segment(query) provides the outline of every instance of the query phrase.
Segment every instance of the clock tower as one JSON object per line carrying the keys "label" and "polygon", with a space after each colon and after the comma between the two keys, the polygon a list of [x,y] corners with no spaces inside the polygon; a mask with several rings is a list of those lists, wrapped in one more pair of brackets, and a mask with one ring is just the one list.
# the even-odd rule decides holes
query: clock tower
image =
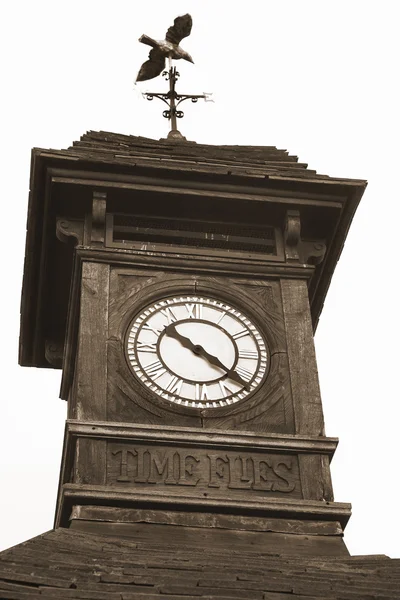
{"label": "clock tower", "polygon": [[341,536],[350,515],[350,505],[334,502],[329,465],[338,441],[325,436],[313,338],[329,283],[358,203],[366,186],[365,181],[337,179],[317,174],[288,153],[273,147],[212,146],[91,132],[64,151],[33,150],[26,258],[22,302],[20,358],[21,365],[62,369],[61,398],[69,403],[55,527],[102,533],[121,531],[128,537],[146,522],[171,527],[170,534],[202,528],[213,544],[223,527],[235,539],[245,528],[262,549],[290,547],[307,554],[348,555]]}
{"label": "clock tower", "polygon": [[351,505],[334,501],[329,467],[338,441],[325,435],[313,337],[335,267],[366,182],[320,176],[285,151],[273,147],[213,146],[173,140],[160,141],[103,132],[89,132],[65,151],[33,149],[26,252],[21,311],[20,365],[62,369],[60,394],[68,409],[54,529],[0,554],[0,600],[19,600],[36,597],[105,600],[209,599],[300,600],[398,599],[399,566],[386,556],[350,557],[342,538]]}

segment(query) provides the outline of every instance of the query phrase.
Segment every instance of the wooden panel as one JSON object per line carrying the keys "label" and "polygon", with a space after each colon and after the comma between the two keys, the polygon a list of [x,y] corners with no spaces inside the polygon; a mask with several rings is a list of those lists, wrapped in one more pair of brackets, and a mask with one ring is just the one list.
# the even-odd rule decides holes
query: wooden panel
{"label": "wooden panel", "polygon": [[[207,428],[232,429],[269,432],[294,432],[294,422],[280,286],[276,281],[236,279],[221,277],[186,276],[139,269],[112,269],[110,283],[110,305],[108,351],[108,419],[112,421],[170,425],[175,424],[191,426],[195,425]],[[138,381],[129,368],[124,353],[125,332],[133,315],[143,307],[155,300],[184,292],[209,295],[223,300],[244,311],[256,323],[264,335],[271,355],[269,373],[265,383],[249,398],[237,404],[215,409],[200,408],[192,409],[170,403],[158,397]]]}
{"label": "wooden panel", "polygon": [[[270,553],[275,556],[282,554],[295,554],[303,557],[310,556],[348,556],[347,550],[340,536],[307,536],[299,534],[295,535],[271,532],[267,532],[197,528],[193,527],[160,525],[141,523],[132,524],[124,523],[108,523],[96,521],[78,520],[73,520],[71,527],[74,531],[89,532],[94,534],[114,536],[116,538],[132,538],[142,546],[146,543],[154,544],[157,538],[163,545],[168,543],[178,551],[186,550],[187,554],[182,562],[190,560],[194,547],[200,552],[209,553],[211,549],[213,553],[222,552],[226,561],[227,549],[231,549],[242,554],[244,563],[249,569],[253,557],[247,555],[254,551],[256,558],[265,560],[265,553]],[[216,591],[226,577],[223,566],[219,563],[216,570],[209,579],[208,584],[212,588],[206,596],[213,598]],[[152,561],[149,580],[154,583],[156,579],[156,566]],[[233,586],[223,594],[224,598],[232,598]],[[256,598],[253,594],[245,596],[241,594],[236,598]],[[275,582],[271,572],[267,580],[273,585]],[[158,565],[160,569],[167,566],[160,561]],[[290,592],[291,586],[287,585],[286,591]],[[267,589],[265,582],[260,589]],[[125,568],[125,574],[130,572]],[[240,586],[240,581],[235,585]]]}
{"label": "wooden panel", "polygon": [[324,425],[313,337],[307,287],[305,282],[297,280],[282,280],[281,285],[284,316],[286,331],[287,343],[294,408],[296,432],[313,435],[324,435]]}
{"label": "wooden panel", "polygon": [[219,448],[189,448],[174,446],[161,447],[155,444],[109,443],[107,450],[107,484],[112,487],[120,487],[127,491],[139,490],[144,491],[153,489],[155,493],[163,493],[166,497],[183,495],[196,497],[240,499],[261,499],[267,497],[279,497],[302,498],[297,456],[266,452],[245,452],[236,450],[230,451]]}
{"label": "wooden panel", "polygon": [[84,438],[79,438],[77,442],[75,462],[75,475],[76,483],[89,484],[103,484],[106,480],[106,454],[107,442],[104,440],[99,440]]}
{"label": "wooden panel", "polygon": [[281,533],[300,535],[343,536],[343,529],[338,521],[322,521],[270,518],[259,516],[232,515],[220,513],[202,513],[194,511],[187,512],[183,511],[155,510],[149,509],[108,507],[88,505],[75,505],[72,511],[70,520],[84,520],[125,523],[149,523],[204,528],[212,528],[251,531],[257,531]]}
{"label": "wooden panel", "polygon": [[224,277],[214,277],[198,276],[196,283],[196,292],[213,295],[232,303],[254,319],[262,329],[267,341],[271,354],[286,351],[286,343],[280,290],[278,282],[259,279],[251,279]]}
{"label": "wooden panel", "polygon": [[303,454],[299,456],[300,475],[303,494],[304,499],[320,500],[329,501],[333,501],[333,495],[332,484],[330,475],[329,458],[323,455],[313,454]]}
{"label": "wooden panel", "polygon": [[228,407],[213,412],[207,410],[207,417],[203,421],[203,427],[210,429],[214,428],[226,430],[230,429],[242,431],[254,431],[262,433],[294,433],[293,407],[291,393],[287,354],[276,353],[271,358],[270,371],[262,388],[252,396],[236,406]]}
{"label": "wooden panel", "polygon": [[278,282],[252,279],[212,278],[200,277],[196,286],[197,291],[206,293],[213,289],[219,294],[223,295],[227,293],[236,298],[236,304],[240,306],[259,323],[260,329],[266,338],[271,357],[269,374],[262,388],[251,397],[236,405],[224,408],[217,412],[208,411],[202,425],[206,428],[249,430],[263,432],[284,432],[289,433],[294,432],[294,421],[283,314],[280,286]]}
{"label": "wooden panel", "polygon": [[84,420],[106,420],[107,347],[106,343],[108,330],[109,273],[110,267],[105,264],[83,262],[82,269],[81,306],[79,330],[76,391],[77,397],[77,418]]}

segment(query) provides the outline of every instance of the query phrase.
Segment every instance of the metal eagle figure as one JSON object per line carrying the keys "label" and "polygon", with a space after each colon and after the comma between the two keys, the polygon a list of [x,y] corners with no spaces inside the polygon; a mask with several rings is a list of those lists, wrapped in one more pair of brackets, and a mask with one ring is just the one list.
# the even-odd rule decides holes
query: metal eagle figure
{"label": "metal eagle figure", "polygon": [[165,68],[165,62],[167,57],[174,59],[184,59],[193,63],[192,57],[184,50],[179,45],[182,39],[190,35],[192,27],[192,17],[188,14],[177,17],[174,21],[174,25],[169,27],[164,40],[155,40],[144,34],[139,38],[139,42],[143,43],[152,47],[149,54],[149,60],[143,63],[138,73],[136,81],[143,81],[151,79],[159,75]]}

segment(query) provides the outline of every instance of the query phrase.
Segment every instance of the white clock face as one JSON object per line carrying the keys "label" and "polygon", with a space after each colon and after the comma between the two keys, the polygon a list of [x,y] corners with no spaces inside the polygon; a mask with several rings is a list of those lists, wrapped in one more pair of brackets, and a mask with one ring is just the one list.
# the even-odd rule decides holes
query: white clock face
{"label": "white clock face", "polygon": [[269,356],[264,338],[252,321],[238,310],[220,300],[203,296],[181,296],[163,299],[148,306],[135,319],[129,329],[126,347],[128,361],[136,377],[153,392],[165,400],[179,405],[196,408],[216,408],[236,403],[255,391],[261,384],[267,372]]}

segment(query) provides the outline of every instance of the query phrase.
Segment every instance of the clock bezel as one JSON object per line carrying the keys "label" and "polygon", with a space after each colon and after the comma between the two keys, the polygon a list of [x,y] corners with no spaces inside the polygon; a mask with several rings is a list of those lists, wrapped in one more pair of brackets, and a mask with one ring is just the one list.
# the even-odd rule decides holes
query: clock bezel
{"label": "clock bezel", "polygon": [[[239,311],[238,307],[212,296],[180,294],[162,298],[148,305],[140,312],[135,315],[130,323],[125,340],[125,353],[129,366],[135,377],[155,394],[168,402],[185,406],[191,409],[206,409],[213,410],[235,404],[249,397],[262,385],[268,372],[269,358],[269,350],[263,336],[247,315]],[[257,348],[257,363],[248,382],[250,386],[257,386],[249,392],[247,385],[228,395],[216,398],[196,399],[181,395],[163,386],[147,372],[136,347],[143,327],[152,316],[167,309],[185,305],[190,302],[196,302],[195,298],[204,301],[202,306],[217,310],[222,308],[235,321],[241,324],[252,338]],[[162,330],[154,343],[147,343],[147,347],[154,346],[156,350],[149,350],[157,355],[157,359],[151,364],[160,377],[165,369],[182,381],[196,388],[198,394],[204,386],[213,385],[223,380],[223,374],[208,381],[187,379],[181,375],[177,374],[165,361],[160,350],[161,342],[165,335]],[[185,318],[176,323],[197,323],[202,322],[210,326],[217,327],[225,336],[231,340],[235,355],[232,367],[233,370],[239,359],[239,353],[237,343],[228,330],[210,320]],[[135,339],[133,348],[128,346],[132,343]],[[143,352],[149,353],[148,349]]]}
{"label": "clock bezel", "polygon": [[[128,309],[121,324],[123,331],[122,337],[124,360],[135,388],[146,401],[150,401],[153,405],[168,411],[192,416],[209,417],[215,417],[242,412],[246,405],[255,405],[265,399],[265,385],[271,373],[271,369],[275,370],[272,352],[276,344],[272,333],[266,324],[269,319],[264,309],[251,296],[244,292],[238,297],[215,281],[210,285],[208,281],[203,280],[195,283],[185,278],[185,283],[176,281],[169,283],[163,282],[162,287],[156,284],[150,285],[146,291],[142,287],[140,301]],[[194,407],[176,403],[166,399],[155,393],[134,374],[129,359],[127,351],[127,342],[132,324],[139,315],[151,304],[178,296],[206,296],[228,304],[239,311],[255,326],[262,336],[268,354],[267,367],[261,382],[256,388],[243,398],[231,404],[217,407]]]}

